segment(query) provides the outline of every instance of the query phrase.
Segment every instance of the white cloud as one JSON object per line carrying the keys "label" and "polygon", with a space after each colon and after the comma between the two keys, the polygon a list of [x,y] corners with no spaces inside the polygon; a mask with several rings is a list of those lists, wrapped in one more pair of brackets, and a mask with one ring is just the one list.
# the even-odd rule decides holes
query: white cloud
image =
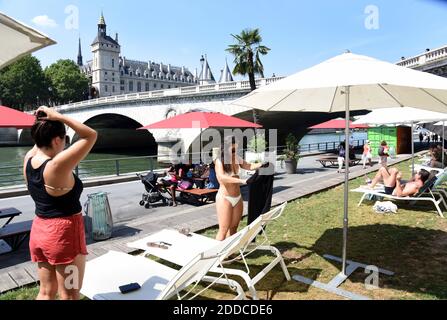
{"label": "white cloud", "polygon": [[57,25],[56,21],[50,18],[46,15],[40,15],[42,16],[37,16],[32,19],[32,22],[36,25],[42,27],[48,27],[52,28],[57,27]]}

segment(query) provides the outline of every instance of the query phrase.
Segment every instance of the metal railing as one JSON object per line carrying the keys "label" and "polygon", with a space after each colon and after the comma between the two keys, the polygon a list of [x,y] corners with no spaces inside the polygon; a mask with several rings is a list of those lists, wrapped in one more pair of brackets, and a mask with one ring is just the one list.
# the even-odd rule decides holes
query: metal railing
{"label": "metal railing", "polygon": [[[129,157],[94,160],[84,160],[74,170],[75,174],[82,178],[86,178],[110,176],[119,176],[135,172],[149,171],[158,169],[162,169],[167,166],[166,164],[169,159],[169,156],[141,156],[137,157]],[[25,184],[22,171],[24,167],[20,166],[6,166],[0,167],[0,187],[20,185]]]}
{"label": "metal railing", "polygon": [[[339,147],[340,143],[339,141],[335,142],[325,142],[308,144],[300,145],[300,151],[301,153],[306,152],[312,153],[313,152],[327,152],[337,150],[338,146]],[[356,140],[352,141],[352,145],[355,149],[356,148],[363,146],[366,140],[367,139],[363,140]]]}
{"label": "metal railing", "polygon": [[432,50],[430,50],[416,56],[404,59],[396,63],[397,65],[410,68],[413,67],[421,66],[428,63],[438,60],[447,58],[447,46],[446,46]]}
{"label": "metal railing", "polygon": [[[250,84],[248,80],[243,80],[234,82],[210,84],[195,86],[190,86],[153,91],[133,93],[112,96],[78,102],[64,105],[56,106],[55,109],[60,112],[64,112],[76,109],[91,107],[95,107],[102,104],[108,104],[119,103],[129,101],[135,101],[155,98],[159,98],[186,95],[191,95],[203,93],[218,92],[241,90],[246,90],[250,89]],[[259,87],[268,85],[284,78],[282,77],[276,77],[272,78],[268,78],[256,79],[256,86]]]}
{"label": "metal railing", "polygon": [[[169,155],[156,155],[152,156],[125,157],[119,158],[92,160],[83,160],[74,171],[81,178],[91,178],[109,176],[114,176],[118,177],[129,173],[166,169],[170,160]],[[0,167],[0,187],[11,187],[25,184],[22,171],[23,169],[22,165],[6,166]],[[341,142],[322,142],[320,143],[304,144],[300,145],[300,153],[304,154],[308,153],[327,152],[336,150]],[[279,146],[275,148],[278,156],[282,155],[287,147]],[[364,145],[364,140],[357,140],[353,142],[354,147],[358,147]],[[195,154],[188,153],[188,156]]]}

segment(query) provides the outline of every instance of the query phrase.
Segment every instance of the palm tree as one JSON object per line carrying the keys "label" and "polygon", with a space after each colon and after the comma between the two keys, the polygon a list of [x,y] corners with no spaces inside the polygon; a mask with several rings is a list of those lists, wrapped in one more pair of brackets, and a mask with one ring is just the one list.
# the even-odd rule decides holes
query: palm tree
{"label": "palm tree", "polygon": [[262,40],[259,29],[245,29],[238,35],[230,35],[239,43],[230,45],[226,50],[227,51],[234,55],[234,59],[235,67],[233,71],[234,74],[238,74],[244,76],[248,75],[251,89],[252,91],[256,89],[255,79],[255,75],[258,74],[262,77],[264,77],[264,68],[260,58],[261,55],[266,55],[271,49],[261,44]]}

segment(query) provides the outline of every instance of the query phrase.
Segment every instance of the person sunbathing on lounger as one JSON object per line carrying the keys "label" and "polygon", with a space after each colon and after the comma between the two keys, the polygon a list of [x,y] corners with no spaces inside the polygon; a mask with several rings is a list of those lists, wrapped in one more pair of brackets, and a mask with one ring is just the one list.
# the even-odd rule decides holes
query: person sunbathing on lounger
{"label": "person sunbathing on lounger", "polygon": [[418,193],[420,189],[429,178],[431,173],[423,169],[416,173],[412,179],[406,183],[402,183],[402,173],[398,169],[394,168],[389,169],[382,167],[378,172],[375,177],[370,184],[370,188],[374,190],[374,188],[378,182],[383,180],[385,190],[384,193],[390,195],[401,197],[413,196]]}
{"label": "person sunbathing on lounger", "polygon": [[429,150],[431,158],[431,159],[428,164],[429,167],[436,168],[444,168],[444,166],[442,162],[442,155],[443,149],[441,145],[437,145],[435,144],[431,146]]}

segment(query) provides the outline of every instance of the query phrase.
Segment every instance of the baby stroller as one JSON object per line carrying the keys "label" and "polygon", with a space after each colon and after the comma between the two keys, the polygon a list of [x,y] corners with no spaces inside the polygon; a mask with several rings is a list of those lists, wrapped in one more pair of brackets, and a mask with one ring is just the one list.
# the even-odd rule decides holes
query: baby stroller
{"label": "baby stroller", "polygon": [[151,208],[151,205],[160,201],[165,205],[172,206],[173,203],[172,198],[169,198],[163,194],[167,194],[166,193],[170,195],[168,191],[164,188],[160,188],[158,182],[157,183],[158,178],[157,174],[153,172],[149,172],[147,175],[137,174],[141,181],[145,187],[146,192],[142,194],[142,199],[139,204],[147,209]]}

